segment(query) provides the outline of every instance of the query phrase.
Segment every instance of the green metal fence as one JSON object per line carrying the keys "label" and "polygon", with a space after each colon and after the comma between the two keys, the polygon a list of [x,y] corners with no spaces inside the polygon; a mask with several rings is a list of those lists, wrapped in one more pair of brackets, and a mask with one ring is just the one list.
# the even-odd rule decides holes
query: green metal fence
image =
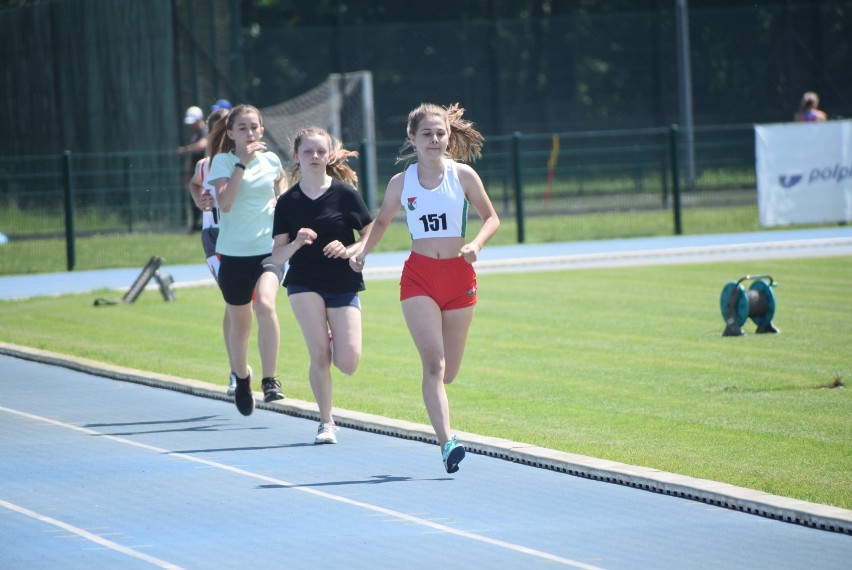
{"label": "green metal fence", "polygon": [[[531,134],[520,134],[487,138],[482,158],[473,166],[481,176],[502,220],[513,224],[517,242],[549,242],[691,233],[749,231],[758,230],[756,185],[754,167],[754,137],[752,125],[697,127],[694,132],[694,178],[689,178],[682,134],[667,128]],[[399,168],[392,159],[400,143],[386,142],[378,144],[378,180],[386,182]],[[681,190],[679,211],[675,211],[675,189]],[[376,191],[380,202],[385,189],[380,186]],[[673,152],[682,158],[673,162]]]}
{"label": "green metal fence", "polygon": [[[179,186],[181,165],[173,152],[85,153],[69,153],[35,156],[0,157],[0,230],[10,242],[0,246],[0,275],[30,268],[33,259],[46,258],[54,260],[47,269],[52,271],[73,270],[79,263],[85,267],[117,267],[135,265],[135,260],[127,261],[122,254],[129,241],[143,241],[152,234],[187,232],[187,191]],[[86,248],[85,258],[79,257],[77,245],[82,242],[101,243],[98,247]],[[65,256],[57,256],[57,250],[65,251]]]}
{"label": "green metal fence", "polygon": [[[758,229],[754,165],[754,138],[752,125],[701,127],[695,130],[694,178],[688,177],[680,132],[671,128],[563,133],[519,134],[487,139],[482,158],[475,165],[505,225],[501,232],[510,232],[514,242],[549,242],[695,233],[749,231]],[[51,272],[78,268],[135,266],[141,261],[124,256],[130,245],[188,232],[187,190],[179,185],[181,165],[172,151],[0,157],[0,230],[11,242],[0,247],[0,275],[30,270],[16,261],[15,256],[51,257]],[[379,188],[360,188],[381,203],[386,182],[402,168],[393,160],[402,141],[385,141],[377,144]]]}

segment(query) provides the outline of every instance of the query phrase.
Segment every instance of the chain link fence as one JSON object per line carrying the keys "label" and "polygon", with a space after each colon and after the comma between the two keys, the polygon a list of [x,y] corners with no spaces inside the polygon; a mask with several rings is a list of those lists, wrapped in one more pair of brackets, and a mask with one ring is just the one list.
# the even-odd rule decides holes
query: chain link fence
{"label": "chain link fence", "polygon": [[[381,15],[382,2],[365,3],[367,12],[320,19],[304,17],[353,3],[290,6],[297,19],[272,18],[277,3],[233,0],[36,0],[0,3],[0,48],[7,57],[0,105],[9,133],[0,139],[0,242],[0,274],[142,265],[154,253],[175,262],[197,263],[201,256],[196,237],[187,235],[189,200],[180,182],[182,165],[174,149],[186,142],[182,114],[190,104],[206,109],[220,96],[264,108],[307,92],[335,73],[369,69],[375,94],[376,176],[362,175],[363,191],[380,203],[387,180],[400,168],[393,161],[404,136],[407,112],[421,102],[460,103],[487,138],[483,158],[475,164],[505,224],[500,239],[535,242],[689,233],[758,231],[752,123],[790,121],[803,90],[817,90],[831,118],[852,115],[852,78],[848,72],[852,43],[844,24],[852,13],[852,0],[769,0],[758,3],[690,1],[690,38],[695,116],[695,166],[684,176],[678,140],[668,126],[678,121],[674,2],[654,0],[616,3],[518,3],[484,0],[459,5],[459,18],[388,20]],[[347,140],[353,151],[362,142]]]}
{"label": "chain link fence", "polygon": [[[473,165],[483,180],[512,242],[547,242],[663,235],[751,231],[758,230],[754,164],[754,135],[751,125],[703,127],[696,130],[696,179],[687,180],[681,168],[676,168],[679,136],[670,128],[527,134],[487,138],[482,159]],[[154,253],[175,261],[194,263],[201,257],[197,247],[176,251],[174,237],[186,237],[185,196],[174,186],[181,167],[172,153],[127,152],[123,153],[70,153],[38,156],[0,157],[0,230],[10,241],[0,247],[0,274],[46,270],[40,265],[27,265],[25,261],[51,259],[50,271],[80,268],[134,266]],[[378,205],[384,195],[384,184],[401,168],[394,159],[402,141],[380,141],[377,145],[378,188],[360,190],[375,193]],[[353,166],[360,169],[365,166],[355,159]]]}

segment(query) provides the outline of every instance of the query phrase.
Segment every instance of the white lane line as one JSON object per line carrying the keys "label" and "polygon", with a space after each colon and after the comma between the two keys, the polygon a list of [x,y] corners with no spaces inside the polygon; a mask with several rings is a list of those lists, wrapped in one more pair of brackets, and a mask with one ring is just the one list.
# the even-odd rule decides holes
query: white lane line
{"label": "white lane line", "polygon": [[552,264],[566,264],[590,261],[613,261],[652,258],[670,257],[676,259],[682,257],[754,252],[763,255],[769,250],[788,250],[818,248],[841,247],[843,255],[852,244],[852,238],[826,238],[822,239],[791,240],[751,243],[745,243],[699,246],[688,246],[652,249],[626,250],[568,254],[510,259],[485,259],[477,261],[476,268],[498,269],[507,266],[525,265],[530,266]]}
{"label": "white lane line", "polygon": [[53,518],[30,510],[24,507],[0,499],[0,506],[4,507],[9,510],[57,527],[85,539],[112,550],[149,563],[160,568],[171,570],[184,570],[182,567],[127,547],[121,545],[85,530],[74,526]]}
{"label": "white lane line", "polygon": [[[562,557],[546,552],[505,541],[454,528],[422,518],[376,505],[336,495],[315,489],[205,459],[149,445],[48,418],[0,406],[0,411],[91,435],[96,435],[115,442],[178,458],[212,467],[279,486],[285,487],[318,497],[356,507],[449,534],[498,547],[583,570],[603,570],[602,568]],[[172,569],[178,566],[167,566]]]}

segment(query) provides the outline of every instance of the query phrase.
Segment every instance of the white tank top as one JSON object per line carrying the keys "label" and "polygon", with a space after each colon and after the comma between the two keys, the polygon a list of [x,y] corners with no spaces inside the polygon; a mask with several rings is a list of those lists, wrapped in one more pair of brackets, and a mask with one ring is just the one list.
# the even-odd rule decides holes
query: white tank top
{"label": "white tank top", "polygon": [[457,174],[455,161],[445,159],[444,175],[441,184],[433,189],[424,189],[418,179],[417,164],[413,164],[406,168],[401,196],[401,205],[405,210],[408,227],[412,240],[435,237],[464,237],[466,232],[468,202]]}
{"label": "white tank top", "polygon": [[202,229],[209,228],[215,228],[219,227],[219,212],[217,196],[215,188],[208,180],[208,173],[211,159],[205,156],[200,166],[200,175],[203,189],[203,194],[212,196],[213,200],[213,209],[209,211],[202,211]]}

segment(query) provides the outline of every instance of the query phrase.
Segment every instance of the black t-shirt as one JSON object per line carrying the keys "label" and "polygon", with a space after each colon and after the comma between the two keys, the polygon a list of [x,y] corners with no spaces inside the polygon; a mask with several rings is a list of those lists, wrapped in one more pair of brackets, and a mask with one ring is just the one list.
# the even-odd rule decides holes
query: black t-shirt
{"label": "black t-shirt", "polygon": [[346,247],[356,242],[355,232],[361,230],[373,220],[363,199],[354,187],[334,178],[328,190],[315,200],[305,197],[298,183],[281,195],[277,202],[274,215],[273,236],[286,233],[292,243],[300,228],[310,228],[316,232],[317,238],[312,244],[302,246],[290,259],[284,285],[301,285],[315,291],[334,293],[361,291],[365,289],[362,273],[352,270],[347,259],[327,258],[323,253],[323,247],[337,239]]}

